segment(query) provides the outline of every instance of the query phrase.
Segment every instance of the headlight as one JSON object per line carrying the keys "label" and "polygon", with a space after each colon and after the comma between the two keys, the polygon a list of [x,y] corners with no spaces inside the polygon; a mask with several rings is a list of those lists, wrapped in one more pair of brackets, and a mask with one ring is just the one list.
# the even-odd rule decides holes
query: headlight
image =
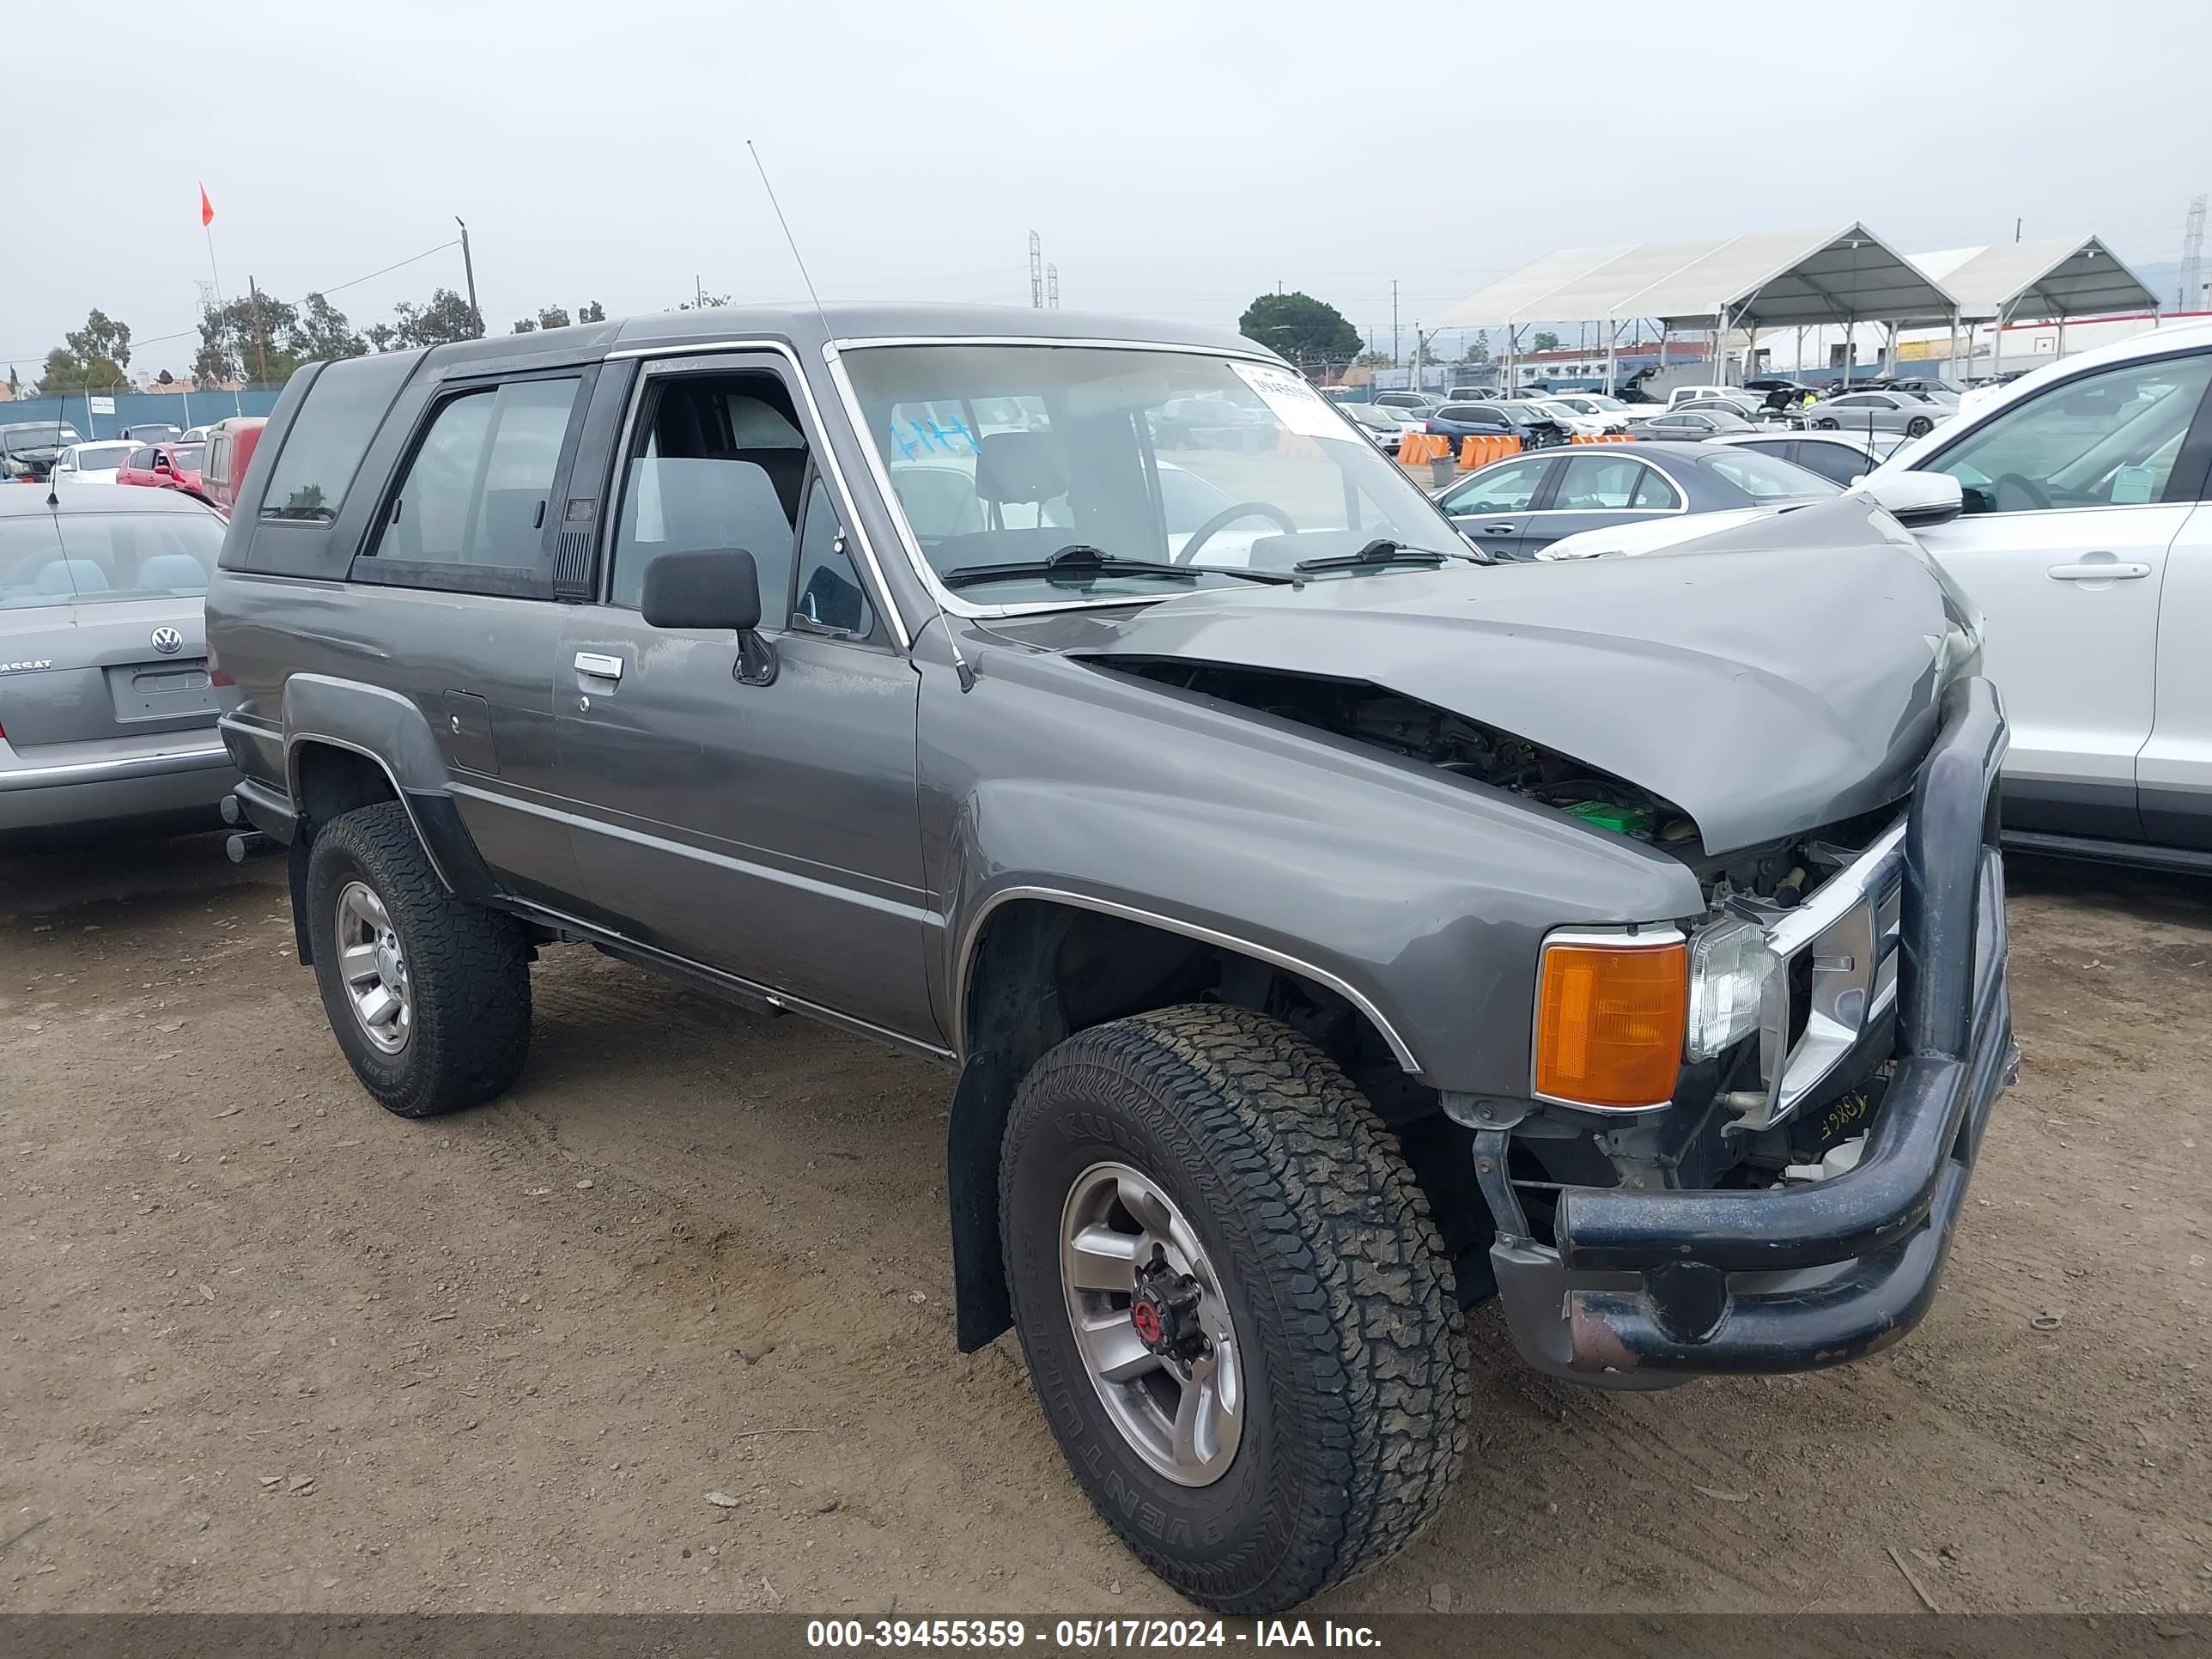
{"label": "headlight", "polygon": [[1768,946],[1763,931],[1751,922],[1730,919],[1708,927],[1696,933],[1690,945],[1689,997],[1685,1054],[1692,1061],[1712,1058],[1759,1028],[1763,1002],[1769,991],[1781,994],[1782,963]]}

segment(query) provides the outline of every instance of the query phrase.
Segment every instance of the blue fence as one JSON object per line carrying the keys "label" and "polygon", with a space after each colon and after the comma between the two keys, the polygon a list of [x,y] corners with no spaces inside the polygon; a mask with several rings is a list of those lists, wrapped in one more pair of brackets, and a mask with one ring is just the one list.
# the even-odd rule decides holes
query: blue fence
{"label": "blue fence", "polygon": [[83,394],[73,393],[64,398],[35,397],[0,403],[0,423],[62,420],[87,439],[117,437],[129,425],[166,422],[184,429],[237,415],[267,416],[281,394],[275,389],[229,392],[113,394],[114,414],[91,414]]}

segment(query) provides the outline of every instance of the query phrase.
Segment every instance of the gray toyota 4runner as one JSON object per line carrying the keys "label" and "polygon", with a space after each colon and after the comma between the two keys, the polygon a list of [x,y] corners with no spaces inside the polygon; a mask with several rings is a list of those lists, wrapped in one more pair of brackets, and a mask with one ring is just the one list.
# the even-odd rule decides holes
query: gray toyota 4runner
{"label": "gray toyota 4runner", "polygon": [[[1617,1389],[1836,1364],[1893,1342],[1930,1304],[1984,1121],[2014,1064],[1992,794],[2006,732],[1971,610],[1887,511],[1850,495],[1636,560],[1491,566],[1368,441],[1275,356],[1243,339],[1055,312],[842,307],[659,317],[307,367],[289,383],[252,465],[206,606],[240,810],[287,853],[296,928],[338,1043],[369,1093],[409,1117],[491,1100],[524,1070],[535,954],[567,941],[927,1055],[953,1073],[946,1170],[961,1347],[1013,1329],[1073,1473],[1129,1547],[1180,1591],[1221,1610],[1279,1610],[1401,1547],[1437,1510],[1466,1449],[1472,1404],[1463,1308],[1495,1297],[1522,1358],[1556,1376]],[[1173,402],[1179,447],[1161,455],[1153,419]]]}

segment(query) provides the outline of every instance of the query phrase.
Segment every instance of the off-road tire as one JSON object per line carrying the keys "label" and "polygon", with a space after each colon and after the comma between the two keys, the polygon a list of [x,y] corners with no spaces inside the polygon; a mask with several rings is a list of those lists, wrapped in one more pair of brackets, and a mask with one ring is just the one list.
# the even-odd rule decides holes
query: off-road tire
{"label": "off-road tire", "polygon": [[[1406,1546],[1439,1510],[1466,1449],[1470,1395],[1467,1342],[1449,1260],[1413,1173],[1372,1107],[1322,1051],[1279,1022],[1237,1007],[1184,1005],[1084,1030],[1043,1055],[1018,1088],[1002,1151],[1000,1197],[1008,1279],[1030,1377],[1071,1468],[1106,1521],[1153,1572],[1195,1601],[1229,1613],[1279,1613]],[[1246,1413],[1234,1461],[1213,1485],[1192,1488],[1165,1480],[1142,1460],[1107,1414],[1077,1349],[1060,1280],[1060,1232],[1066,1195],[1083,1170],[1106,1159],[1131,1164],[1162,1188],[1197,1231],[1223,1283],[1243,1357]]]}
{"label": "off-road tire", "polygon": [[[319,988],[332,1032],[362,1085],[386,1109],[403,1117],[428,1117],[489,1101],[511,1087],[527,1057],[532,1012],[527,945],[512,918],[453,897],[437,878],[402,804],[391,800],[349,811],[320,827],[312,845],[306,887],[308,928]],[[381,899],[405,953],[415,1006],[411,1036],[397,1054],[380,1051],[361,1030],[338,968],[336,908],[339,893],[356,879],[364,883]]]}

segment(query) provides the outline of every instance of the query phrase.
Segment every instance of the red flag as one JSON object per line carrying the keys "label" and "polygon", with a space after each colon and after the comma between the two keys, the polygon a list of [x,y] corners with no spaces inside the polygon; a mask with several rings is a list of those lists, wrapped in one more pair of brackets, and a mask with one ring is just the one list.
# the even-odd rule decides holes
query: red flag
{"label": "red flag", "polygon": [[200,187],[200,215],[204,228],[210,226],[216,213],[203,184]]}

